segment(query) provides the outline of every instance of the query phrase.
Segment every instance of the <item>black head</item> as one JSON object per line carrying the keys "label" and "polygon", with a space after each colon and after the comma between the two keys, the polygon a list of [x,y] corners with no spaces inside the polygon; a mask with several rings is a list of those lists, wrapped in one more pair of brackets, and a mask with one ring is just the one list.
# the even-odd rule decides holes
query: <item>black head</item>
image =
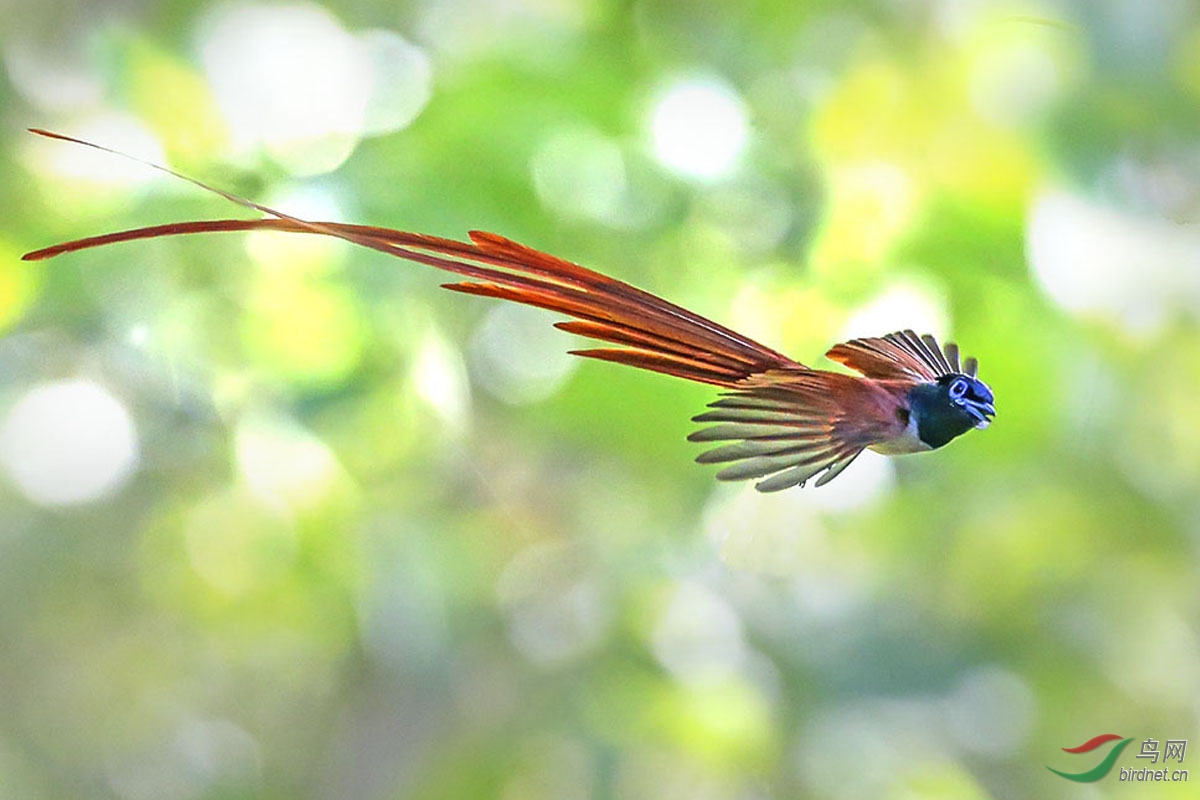
{"label": "black head", "polygon": [[923,384],[914,387],[910,395],[911,414],[916,418],[918,437],[932,448],[937,448],[973,428],[985,429],[995,414],[993,393],[987,385],[973,376],[959,373],[949,373],[938,378],[935,383]]}

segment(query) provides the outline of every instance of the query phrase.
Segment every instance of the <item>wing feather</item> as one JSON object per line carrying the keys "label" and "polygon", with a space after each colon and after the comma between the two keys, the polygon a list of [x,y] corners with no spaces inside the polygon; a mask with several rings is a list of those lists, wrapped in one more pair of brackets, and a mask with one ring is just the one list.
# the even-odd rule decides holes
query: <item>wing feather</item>
{"label": "wing feather", "polygon": [[803,486],[810,479],[822,471],[827,471],[817,480],[817,485],[822,485],[837,475],[857,457],[861,450],[856,450],[847,454],[842,450],[831,460],[826,460],[817,465],[807,464],[796,465],[779,472],[767,479],[756,484],[756,489],[765,493],[778,491],[796,486]]}
{"label": "wing feather", "polygon": [[[827,357],[848,367],[869,378],[881,380],[905,380],[923,382],[932,382],[945,375],[960,372],[958,364],[959,352],[957,345],[948,342],[944,351],[932,335],[917,336],[911,329],[876,337],[856,339],[836,345],[826,353]],[[965,363],[967,374],[975,375],[969,370],[978,368],[975,359],[969,358]]]}
{"label": "wing feather", "polygon": [[725,441],[740,439],[769,440],[784,440],[820,436],[826,433],[827,425],[801,419],[797,421],[785,420],[773,424],[769,422],[729,423],[702,429],[691,434],[688,438],[692,442]]}
{"label": "wing feather", "polygon": [[817,449],[827,446],[831,440],[827,433],[808,437],[787,437],[768,439],[751,439],[739,441],[704,452],[696,459],[698,463],[721,463],[763,456],[796,456],[812,452]]}
{"label": "wing feather", "polygon": [[858,450],[852,452],[835,463],[831,465],[828,469],[817,481],[815,486],[819,487],[824,485],[831,481],[839,475],[861,454],[862,450]]}
{"label": "wing feather", "polygon": [[847,468],[864,448],[902,434],[904,425],[898,412],[904,387],[828,372],[810,371],[803,373],[771,373],[749,380],[744,388],[710,403],[710,410],[693,418],[697,422],[718,424],[695,431],[688,439],[697,442],[730,442],[705,451],[696,460],[701,463],[731,463],[716,474],[719,480],[761,479],[755,487],[764,493],[801,485],[819,475],[818,484],[827,483]]}
{"label": "wing feather", "polygon": [[952,373],[959,373],[961,370],[959,362],[959,349],[956,343],[948,342],[945,347],[945,355]]}
{"label": "wing feather", "polygon": [[785,453],[747,458],[718,472],[717,479],[728,481],[761,478],[788,469],[792,469],[798,466],[811,467],[812,475],[826,468],[832,462],[830,457],[834,452],[832,448],[827,448],[815,451],[807,449],[797,453]]}

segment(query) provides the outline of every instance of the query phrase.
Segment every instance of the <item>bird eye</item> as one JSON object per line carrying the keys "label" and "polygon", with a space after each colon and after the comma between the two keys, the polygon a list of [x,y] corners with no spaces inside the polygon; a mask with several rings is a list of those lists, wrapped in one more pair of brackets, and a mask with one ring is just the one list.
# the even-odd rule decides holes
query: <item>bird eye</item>
{"label": "bird eye", "polygon": [[949,392],[952,399],[957,400],[961,399],[968,391],[969,385],[966,380],[960,378],[954,380],[950,385]]}

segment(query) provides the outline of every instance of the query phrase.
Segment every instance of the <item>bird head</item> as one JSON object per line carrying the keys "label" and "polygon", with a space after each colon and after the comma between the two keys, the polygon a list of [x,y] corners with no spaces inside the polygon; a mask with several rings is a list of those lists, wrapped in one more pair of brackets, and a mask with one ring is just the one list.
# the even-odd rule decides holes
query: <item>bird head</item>
{"label": "bird head", "polygon": [[960,373],[950,373],[940,376],[935,382],[921,384],[913,388],[910,397],[911,412],[915,418],[918,435],[923,442],[933,448],[937,448],[973,428],[986,429],[995,413],[994,395],[987,385],[973,376]]}

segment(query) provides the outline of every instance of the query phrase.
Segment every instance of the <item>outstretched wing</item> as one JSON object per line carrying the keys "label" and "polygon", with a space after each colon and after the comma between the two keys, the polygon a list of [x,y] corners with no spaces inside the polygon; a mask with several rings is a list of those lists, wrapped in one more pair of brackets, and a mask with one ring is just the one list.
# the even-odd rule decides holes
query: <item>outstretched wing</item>
{"label": "outstretched wing", "polygon": [[973,376],[977,373],[978,364],[975,358],[967,358],[960,368],[958,346],[948,342],[943,350],[932,335],[917,336],[912,330],[905,330],[878,337],[856,339],[834,346],[825,355],[832,360],[841,363],[867,377],[882,380],[894,379],[932,382],[947,374],[964,373]]}
{"label": "outstretched wing", "polygon": [[694,418],[696,422],[720,424],[697,431],[688,437],[695,442],[731,442],[707,451],[696,459],[701,463],[731,463],[716,475],[719,480],[763,479],[755,485],[759,491],[770,492],[804,484],[822,472],[815,485],[821,486],[837,477],[866,447],[900,436],[909,422],[907,410],[888,386],[873,384],[861,378],[822,371],[810,370],[800,373],[775,372],[753,379],[739,391],[729,393],[710,405],[711,410]]}

